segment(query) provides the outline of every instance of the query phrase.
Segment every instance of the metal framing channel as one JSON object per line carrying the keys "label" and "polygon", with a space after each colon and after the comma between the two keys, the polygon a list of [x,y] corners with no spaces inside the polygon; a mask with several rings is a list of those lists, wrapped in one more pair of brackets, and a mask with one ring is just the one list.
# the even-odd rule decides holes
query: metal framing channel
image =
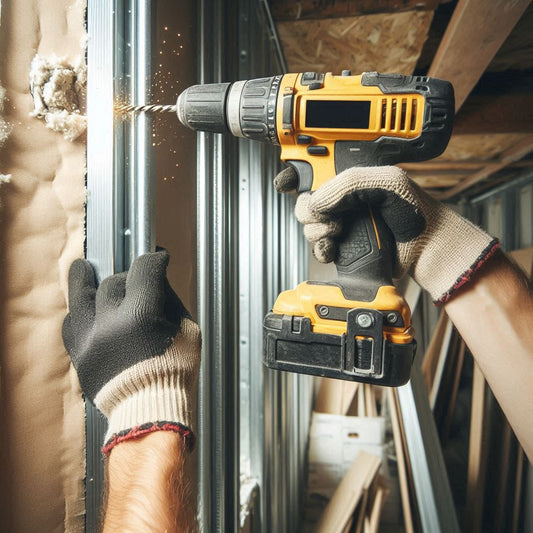
{"label": "metal framing channel", "polygon": [[500,193],[510,189],[519,188],[528,185],[529,183],[533,183],[533,172],[527,172],[521,177],[509,182],[504,183],[468,200],[472,204],[481,203],[491,198]]}
{"label": "metal framing channel", "polygon": [[[137,113],[131,117],[128,130],[129,137],[126,141],[129,151],[126,182],[127,186],[127,233],[129,237],[127,244],[126,255],[128,266],[135,257],[155,250],[155,201],[153,172],[154,162],[152,146],[152,116],[147,113]],[[132,105],[141,105],[151,103],[152,61],[154,34],[153,2],[149,0],[125,0],[125,12],[129,14],[126,23],[126,38],[130,46],[125,47],[125,51],[129,51],[124,58],[127,66],[126,89]]]}
{"label": "metal framing channel", "polygon": [[[250,140],[237,141],[231,137],[201,133],[198,137],[198,297],[199,321],[204,340],[199,399],[200,455],[200,522],[203,531],[239,532],[239,502],[260,518],[262,531],[296,531],[299,526],[302,480],[310,407],[310,389],[307,377],[264,370],[262,363],[262,319],[280,290],[294,286],[303,279],[306,268],[303,236],[293,213],[293,199],[274,192],[271,181],[279,167],[277,150]],[[199,68],[201,84],[280,74],[279,44],[268,22],[268,6],[261,0],[219,1],[201,0],[198,9],[200,29]],[[247,477],[248,487],[255,483],[260,489],[260,497],[253,502],[240,502],[240,473]],[[243,468],[240,472],[242,450]],[[261,501],[261,508],[253,507]]]}
{"label": "metal framing channel", "polygon": [[[235,532],[239,526],[239,446],[238,429],[239,411],[238,398],[239,382],[237,358],[238,350],[238,328],[239,304],[237,283],[235,278],[238,253],[238,184],[236,180],[236,140],[227,136],[199,133],[198,138],[198,203],[197,207],[198,225],[198,313],[200,327],[203,333],[203,354],[200,382],[199,400],[200,526],[203,531]],[[201,83],[219,82],[228,79],[235,79],[238,59],[236,41],[237,4],[229,1],[201,0],[198,5],[199,23],[199,74]]]}
{"label": "metal framing channel", "polygon": [[[88,73],[87,104],[88,122],[87,149],[87,171],[86,256],[95,268],[99,280],[128,267],[132,258],[153,249],[153,203],[149,124],[143,119],[135,121],[131,126],[115,118],[113,110],[115,99],[120,96],[124,101],[130,94],[130,103],[144,103],[150,81],[150,63],[145,60],[150,57],[151,10],[149,0],[116,0],[112,2],[88,0],[87,21],[89,38],[87,51]],[[101,449],[106,428],[104,419],[90,402],[86,402],[86,532],[99,531],[104,477]],[[135,150],[130,151],[128,162],[124,157],[128,128],[130,137],[135,139]],[[129,65],[132,70],[125,73],[125,65]]]}
{"label": "metal framing channel", "polygon": [[503,227],[502,244],[505,250],[515,250],[518,246],[518,237],[517,230],[519,222],[519,212],[517,204],[517,196],[518,190],[517,188],[513,188],[502,193],[502,223]]}
{"label": "metal framing channel", "polygon": [[[87,148],[87,187],[88,191],[86,220],[87,246],[86,257],[94,266],[100,280],[113,273],[116,265],[115,248],[117,237],[115,212],[116,184],[114,177],[114,160],[115,132],[113,123],[115,34],[114,6],[112,2],[101,2],[97,0],[89,0],[87,16],[88,33],[91,37],[88,41],[87,59],[88,63],[88,78],[87,101],[88,123]],[[98,531],[104,476],[101,449],[106,428],[102,417],[90,401],[86,402],[86,531]]]}
{"label": "metal framing channel", "polygon": [[423,531],[427,533],[456,533],[460,532],[441,447],[432,412],[429,405],[427,391],[419,365],[415,362],[413,366],[409,383],[398,388],[398,394],[402,418],[405,431],[408,451],[413,477],[418,509]]}
{"label": "metal framing channel", "polygon": [[[262,362],[263,343],[262,322],[267,309],[266,279],[267,263],[270,256],[266,241],[267,209],[265,198],[272,189],[272,179],[279,165],[279,149],[271,145],[243,139],[239,141],[239,212],[240,222],[239,287],[241,311],[240,316],[240,387],[241,391],[240,406],[241,480],[246,486],[257,485],[261,497],[251,502],[241,499],[241,510],[253,514],[256,530],[269,531],[265,526],[271,509],[264,504],[266,492],[265,481],[270,477],[265,468],[265,414],[265,368]],[[239,0],[239,79],[248,79],[277,74],[284,71],[280,66],[279,57],[272,46],[270,32],[259,4],[248,0]],[[246,519],[246,514],[242,514],[241,523]],[[243,491],[241,498],[247,497],[247,493]]]}

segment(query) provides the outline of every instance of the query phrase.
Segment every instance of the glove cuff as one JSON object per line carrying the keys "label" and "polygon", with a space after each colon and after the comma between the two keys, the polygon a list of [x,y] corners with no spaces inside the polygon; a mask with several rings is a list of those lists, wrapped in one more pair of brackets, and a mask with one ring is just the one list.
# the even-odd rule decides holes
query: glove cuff
{"label": "glove cuff", "polygon": [[190,369],[184,368],[184,362],[170,350],[161,355],[140,363],[122,372],[105,385],[94,399],[95,406],[108,418],[108,429],[104,441],[104,453],[109,453],[113,446],[123,441],[141,437],[150,432],[161,430],[168,430],[178,432],[186,438],[189,446],[194,448],[193,415],[195,411],[197,374],[194,369],[195,365],[191,365]]}
{"label": "glove cuff", "polygon": [[419,238],[425,242],[422,251],[411,270],[414,278],[420,285],[428,291],[436,304],[444,304],[463,286],[470,281],[475,272],[491,257],[500,246],[499,241],[472,223],[446,207],[441,207],[439,216],[431,221],[428,231]]}
{"label": "glove cuff", "polygon": [[500,249],[500,243],[498,239],[493,238],[477,258],[473,265],[458,278],[450,289],[441,295],[439,299],[434,301],[438,305],[446,304],[456,293],[461,287],[470,282],[473,275],[494,255],[496,251]]}

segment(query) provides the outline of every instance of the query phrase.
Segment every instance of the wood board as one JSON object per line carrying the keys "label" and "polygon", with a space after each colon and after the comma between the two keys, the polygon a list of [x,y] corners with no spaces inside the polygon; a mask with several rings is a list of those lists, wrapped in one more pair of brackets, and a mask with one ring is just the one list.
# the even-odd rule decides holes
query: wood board
{"label": "wood board", "polygon": [[340,73],[343,69],[351,69],[354,74],[369,71],[394,72],[409,74],[413,72],[431,23],[433,11],[411,11],[403,13],[371,15],[321,20],[278,22],[277,27],[287,63],[289,71],[296,72],[311,71]]}
{"label": "wood board", "polygon": [[360,452],[353,463],[350,469],[338,487],[328,505],[324,511],[316,528],[316,533],[340,533],[344,531],[351,520],[356,508],[376,478],[381,462],[379,458],[365,452]]}

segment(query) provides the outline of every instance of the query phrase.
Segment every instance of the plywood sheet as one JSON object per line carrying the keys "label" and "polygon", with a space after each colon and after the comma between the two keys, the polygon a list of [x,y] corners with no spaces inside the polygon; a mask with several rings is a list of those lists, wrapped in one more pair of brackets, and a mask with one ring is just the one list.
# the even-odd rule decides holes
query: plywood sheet
{"label": "plywood sheet", "polygon": [[396,72],[410,75],[414,69],[427,35],[433,15],[431,11],[412,11],[403,13],[371,15],[333,19],[280,22],[276,25],[290,72],[310,71],[331,72],[338,74],[344,69],[351,69],[354,74],[366,71]]}
{"label": "plywood sheet", "polygon": [[0,170],[12,176],[10,182],[2,185],[2,206],[0,232],[0,291],[2,298],[0,325],[0,531],[18,532],[37,531],[49,532],[82,531],[84,526],[84,409],[77,378],[61,340],[61,324],[66,313],[67,271],[73,259],[83,255],[84,233],[84,203],[85,145],[83,141],[68,142],[61,134],[48,130],[44,123],[29,115],[33,105],[29,89],[29,66],[35,54],[64,56],[73,61],[84,53],[85,32],[84,27],[85,2],[78,0],[3,0],[0,33],[0,80],[6,91],[5,117],[14,127],[0,154]]}

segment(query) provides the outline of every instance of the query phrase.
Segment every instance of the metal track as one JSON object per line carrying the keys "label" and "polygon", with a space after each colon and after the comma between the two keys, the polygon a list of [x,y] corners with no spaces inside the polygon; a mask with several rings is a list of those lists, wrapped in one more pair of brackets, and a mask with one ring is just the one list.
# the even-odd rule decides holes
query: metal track
{"label": "metal track", "polygon": [[[87,175],[86,256],[95,268],[99,280],[128,267],[132,258],[153,249],[153,202],[150,145],[150,127],[148,119],[140,117],[129,123],[115,121],[114,104],[117,96],[132,95],[135,103],[145,104],[150,80],[150,64],[146,60],[150,55],[151,7],[149,0],[116,0],[108,2],[88,0],[87,23],[89,36],[87,53],[88,69],[87,104],[88,122],[87,153]],[[86,531],[90,533],[100,530],[104,473],[101,449],[106,429],[105,419],[88,400],[86,406]],[[125,162],[126,145],[130,147],[129,167]],[[131,40],[131,50],[118,36]],[[130,68],[132,77],[128,77],[124,71],[125,66]],[[126,80],[133,80],[134,86],[127,85]]]}
{"label": "metal track", "polygon": [[[87,158],[87,190],[88,188],[86,229],[87,239],[87,258],[94,266],[99,280],[112,274],[115,269],[116,220],[115,216],[114,149],[113,101],[114,97],[114,25],[113,2],[101,2],[97,0],[89,0],[87,15],[88,34],[92,36],[88,41],[87,59],[88,63],[87,107],[88,117]],[[101,508],[104,477],[103,464],[100,450],[106,429],[105,421],[90,401],[86,401],[86,532],[100,531],[99,517]]]}
{"label": "metal track", "polygon": [[[398,388],[398,396],[401,414],[406,437],[408,454],[412,472],[417,505],[423,532],[428,533],[459,533],[459,526],[435,422],[429,403],[428,395],[419,364],[419,356],[413,365],[410,381],[405,385]],[[421,289],[413,282],[407,285],[415,290],[407,290],[405,296],[410,308],[413,312],[420,297]]]}

